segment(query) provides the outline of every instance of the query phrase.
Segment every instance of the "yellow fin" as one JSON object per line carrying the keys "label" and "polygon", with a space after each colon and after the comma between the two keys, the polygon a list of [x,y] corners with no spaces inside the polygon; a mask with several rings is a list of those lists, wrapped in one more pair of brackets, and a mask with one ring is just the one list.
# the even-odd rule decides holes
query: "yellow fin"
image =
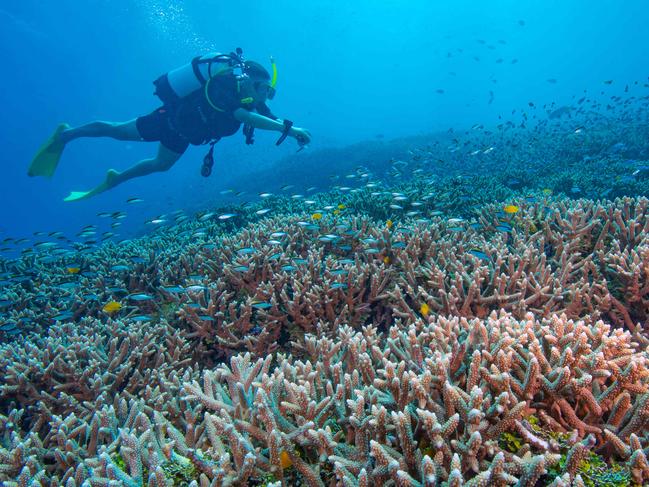
{"label": "yellow fin", "polygon": [[91,191],[72,191],[68,196],[64,198],[64,201],[68,202],[72,201],[76,201],[88,197],[89,193],[91,193]]}
{"label": "yellow fin", "polygon": [[107,173],[106,178],[103,183],[102,183],[93,189],[89,191],[73,191],[63,200],[67,202],[76,201],[92,197],[109,189],[114,185],[115,178],[119,173],[113,169],[109,169]]}
{"label": "yellow fin", "polygon": [[41,176],[51,178],[57,167],[63,150],[66,145],[58,140],[61,133],[65,130],[69,128],[68,124],[63,123],[58,125],[55,131],[45,142],[39,149],[33,159],[28,170],[28,176]]}

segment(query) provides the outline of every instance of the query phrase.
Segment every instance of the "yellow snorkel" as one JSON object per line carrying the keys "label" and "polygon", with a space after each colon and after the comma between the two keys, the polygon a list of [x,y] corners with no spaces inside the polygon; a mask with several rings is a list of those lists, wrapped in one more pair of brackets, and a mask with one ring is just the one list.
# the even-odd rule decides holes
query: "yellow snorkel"
{"label": "yellow snorkel", "polygon": [[277,69],[275,61],[273,57],[271,55],[270,59],[272,70],[272,75],[270,84],[270,88],[267,95],[269,99],[273,99],[275,95],[276,91],[277,75]]}

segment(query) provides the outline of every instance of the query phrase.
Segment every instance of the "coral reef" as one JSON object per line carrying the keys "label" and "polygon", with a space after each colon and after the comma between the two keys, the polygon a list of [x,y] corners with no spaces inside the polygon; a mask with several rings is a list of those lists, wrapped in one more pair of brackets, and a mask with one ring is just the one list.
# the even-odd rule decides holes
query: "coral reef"
{"label": "coral reef", "polygon": [[48,434],[42,435],[42,423],[25,424],[24,409],[2,417],[2,471],[24,479],[47,479],[51,484],[79,485],[92,474],[91,486],[112,479],[127,485],[173,485],[173,475],[205,485],[253,485],[263,478],[308,485],[331,485],[335,480],[347,485],[441,485],[534,485],[554,471],[556,484],[574,482],[586,457],[606,450],[638,485],[649,480],[643,431],[649,416],[649,355],[639,349],[630,332],[612,328],[600,321],[591,325],[559,315],[537,322],[531,314],[521,321],[503,311],[483,319],[431,318],[405,326],[399,321],[383,335],[370,325],[359,332],[342,325],[333,340],[306,335],[303,361],[281,354],[254,359],[250,353],[235,356],[212,370],[160,371],[162,390],[135,399],[126,391],[104,393],[114,400],[87,414],[52,415]]}

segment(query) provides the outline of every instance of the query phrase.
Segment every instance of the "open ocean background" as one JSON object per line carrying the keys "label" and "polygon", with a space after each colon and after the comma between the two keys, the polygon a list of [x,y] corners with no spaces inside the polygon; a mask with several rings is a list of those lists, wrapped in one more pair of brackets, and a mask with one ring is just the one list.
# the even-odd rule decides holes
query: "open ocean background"
{"label": "open ocean background", "polygon": [[[296,151],[293,139],[278,148],[274,144],[277,134],[258,131],[254,147],[246,146],[240,133],[217,144],[215,173],[207,180],[198,174],[205,147],[192,147],[172,170],[132,181],[91,200],[68,205],[61,200],[71,190],[87,190],[100,182],[108,168],[122,169],[155,152],[155,144],[122,142],[105,139],[83,139],[68,145],[54,179],[28,178],[25,171],[36,149],[61,120],[76,125],[95,120],[123,121],[145,114],[160,105],[152,86],[153,79],[203,53],[243,47],[245,56],[268,65],[269,55],[276,58],[279,72],[278,93],[270,109],[312,132],[314,142],[292,162],[299,165],[300,157],[370,139],[387,145],[394,138],[470,128],[474,123],[493,127],[532,103],[566,105],[584,93],[603,100],[631,82],[648,78],[649,44],[645,42],[649,8],[644,1],[455,1],[362,1],[350,2],[310,1],[238,2],[137,0],[118,2],[100,0],[43,2],[8,0],[0,7],[0,57],[2,65],[0,128],[3,175],[0,179],[1,236],[30,237],[34,231],[61,231],[71,237],[87,224],[103,224],[95,214],[104,211],[127,211],[129,215],[119,233],[123,238],[142,232],[144,220],[181,208],[198,210],[229,197],[220,193],[230,187],[241,192],[259,169],[271,166]],[[313,184],[321,187],[328,174],[325,157],[310,158]],[[139,196],[145,203],[129,207],[124,200]],[[268,181],[269,190],[293,181]],[[637,94],[647,94],[640,83]],[[255,196],[243,194],[237,202]]]}

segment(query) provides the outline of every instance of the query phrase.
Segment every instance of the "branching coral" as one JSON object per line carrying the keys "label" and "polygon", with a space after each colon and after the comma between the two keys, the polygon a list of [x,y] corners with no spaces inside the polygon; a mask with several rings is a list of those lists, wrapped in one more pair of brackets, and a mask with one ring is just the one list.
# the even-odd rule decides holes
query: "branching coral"
{"label": "branching coral", "polygon": [[[649,309],[648,199],[621,199],[608,203],[580,201],[563,202],[541,199],[521,201],[513,214],[502,213],[500,205],[484,205],[471,224],[439,218],[383,222],[347,211],[312,219],[307,213],[279,215],[224,236],[215,223],[207,223],[199,241],[174,242],[178,233],[196,234],[196,221],[163,232],[142,244],[107,245],[95,253],[102,261],[82,260],[83,275],[74,280],[27,257],[11,268],[17,276],[3,296],[2,333],[21,322],[33,334],[0,346],[0,364],[4,373],[0,386],[0,480],[8,485],[202,485],[254,485],[262,482],[315,485],[583,485],[607,468],[638,484],[649,483],[647,428],[649,417],[649,367],[643,328]],[[115,314],[103,309],[102,304],[117,298],[124,304]]]}
{"label": "branching coral", "polygon": [[[339,332],[336,341],[309,337],[305,347],[311,360],[301,361],[281,356],[270,374],[269,359],[253,361],[249,355],[232,359],[231,367],[222,365],[214,372],[205,372],[203,388],[196,382],[185,386],[187,402],[198,401],[205,410],[206,430],[215,432],[209,441],[227,445],[233,456],[231,471],[239,471],[249,457],[255,472],[284,473],[279,454],[284,450],[307,485],[322,485],[336,475],[342,483],[360,483],[408,485],[434,485],[440,481],[487,485],[516,482],[531,486],[559,461],[558,448],[526,431],[526,441],[516,453],[501,449],[498,442],[504,432],[525,430],[524,418],[535,414],[548,430],[575,432],[564,469],[573,480],[584,454],[614,441],[627,459],[633,447],[635,475],[646,480],[641,446],[636,435],[634,447],[624,446],[624,437],[645,431],[644,412],[647,407],[647,354],[638,351],[628,332],[613,331],[601,322],[589,325],[558,316],[538,323],[530,316],[520,322],[504,314],[484,320],[440,319],[411,325],[407,331],[394,326],[385,341],[370,327],[361,333],[344,326]],[[619,411],[619,402],[628,401],[625,413]]]}

